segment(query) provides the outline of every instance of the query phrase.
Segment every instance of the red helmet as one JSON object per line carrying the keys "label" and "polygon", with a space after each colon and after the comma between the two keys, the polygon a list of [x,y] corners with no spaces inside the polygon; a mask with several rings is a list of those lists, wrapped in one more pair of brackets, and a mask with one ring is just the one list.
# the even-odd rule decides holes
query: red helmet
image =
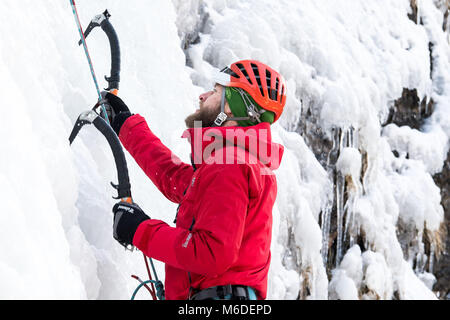
{"label": "red helmet", "polygon": [[273,112],[275,116],[274,122],[278,120],[282,113],[286,102],[286,86],[284,78],[278,72],[266,65],[256,60],[244,60],[233,63],[230,67],[226,67],[220,71],[215,79],[216,83],[226,86],[233,87],[239,87],[246,91],[255,101],[259,106],[266,110]]}

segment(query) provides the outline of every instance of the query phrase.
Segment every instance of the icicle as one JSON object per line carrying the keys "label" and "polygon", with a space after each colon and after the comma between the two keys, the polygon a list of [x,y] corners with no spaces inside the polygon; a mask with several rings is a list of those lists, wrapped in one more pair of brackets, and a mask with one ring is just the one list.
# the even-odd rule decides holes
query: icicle
{"label": "icicle", "polygon": [[339,172],[338,174],[336,184],[336,201],[337,223],[337,235],[336,264],[337,267],[342,257],[342,247],[343,225],[343,220],[344,206],[343,202],[344,198],[344,191],[345,179]]}
{"label": "icicle", "polygon": [[[337,226],[337,235],[336,258],[336,266],[338,266],[343,255],[343,246],[345,241],[348,240],[350,245],[353,245],[354,241],[353,232],[353,221],[354,203],[356,198],[360,193],[359,181],[353,181],[353,183],[356,188],[353,195],[344,204],[345,182],[345,177],[338,172],[337,171],[336,184],[336,204]],[[357,148],[355,136],[355,128],[351,125],[350,127],[346,127],[340,132],[339,155],[343,148],[348,147]]]}
{"label": "icicle", "polygon": [[420,230],[417,235],[416,238],[417,244],[416,249],[417,247],[416,260],[416,265],[415,272],[418,273],[423,273],[425,269],[425,265],[427,261],[426,256],[424,250],[424,245],[422,241],[423,237],[423,232],[424,231]]}
{"label": "icicle", "polygon": [[428,271],[431,273],[433,273],[433,269],[434,265],[433,266],[434,260],[435,250],[435,246],[434,242],[431,242],[430,247],[429,262],[429,266]]}
{"label": "icicle", "polygon": [[[321,252],[324,265],[326,266],[328,262],[329,241],[331,224],[331,219],[334,201],[335,201],[335,191],[333,190],[331,197],[325,205],[322,211],[321,223],[322,237],[322,247]],[[340,129],[335,127],[331,128],[332,134],[332,139],[333,145],[328,155],[327,160],[327,167],[328,175],[333,182],[335,174],[335,164],[337,160],[340,148]]]}
{"label": "icicle", "polygon": [[420,23],[421,7],[420,0],[416,1],[417,10],[416,23],[418,26]]}
{"label": "icicle", "polygon": [[[422,105],[423,99],[422,101],[419,101],[418,104],[418,117],[420,121],[422,118]],[[426,105],[425,107],[425,114],[426,112]],[[420,98],[418,99],[420,100]]]}
{"label": "icicle", "polygon": [[353,200],[351,199],[349,200],[348,200],[345,206],[345,223],[343,237],[343,242],[347,241],[347,239],[350,243],[350,247],[351,247],[353,238],[351,233],[351,228],[353,217]]}
{"label": "icicle", "polygon": [[327,162],[327,168],[329,176],[332,177],[334,173],[334,166],[337,160],[338,153],[339,149],[339,129],[333,127],[332,129],[333,139],[333,145],[328,155]]}
{"label": "icicle", "polygon": [[327,160],[327,167],[329,176],[333,177],[335,185],[333,195],[335,199],[330,199],[330,203],[322,210],[322,220],[321,224],[322,232],[322,256],[325,266],[328,261],[328,250],[331,222],[331,215],[334,203],[336,206],[336,228],[337,232],[336,241],[336,266],[338,266],[343,256],[343,248],[346,241],[353,245],[355,241],[354,232],[354,220],[353,216],[355,201],[359,194],[362,188],[359,181],[354,181],[355,189],[350,199],[344,204],[344,200],[346,177],[336,170],[335,165],[342,150],[347,147],[358,148],[358,139],[355,133],[355,128],[352,126],[340,128],[332,128],[333,138],[333,145]]}
{"label": "icicle", "polygon": [[[358,232],[354,230],[355,228],[354,213],[355,211],[356,199],[360,197],[362,193],[362,186],[360,181],[356,181],[352,180],[354,188],[353,192],[347,201],[345,205],[346,210],[345,211],[345,221],[346,219],[344,234],[344,243],[347,239],[349,242],[349,247],[353,246],[355,242],[355,233]],[[358,141],[358,136],[354,127],[352,126],[348,130],[349,136],[349,147],[355,148],[359,148]]]}
{"label": "icicle", "polygon": [[322,211],[322,223],[321,227],[322,231],[322,250],[321,250],[323,262],[326,267],[328,260],[328,253],[329,239],[331,220],[331,214],[333,205],[333,201],[329,201],[326,205],[324,209]]}
{"label": "icicle", "polygon": [[423,273],[423,254],[421,253],[417,253],[416,258],[416,264],[415,273],[418,274]]}
{"label": "icicle", "polygon": [[[336,258],[336,268],[339,264],[342,256],[342,245],[343,229],[344,199],[344,194],[345,178],[337,171],[336,184],[336,210],[337,220],[336,218],[337,226],[337,235]],[[347,142],[347,129],[345,128],[340,131],[339,148],[339,155]]]}

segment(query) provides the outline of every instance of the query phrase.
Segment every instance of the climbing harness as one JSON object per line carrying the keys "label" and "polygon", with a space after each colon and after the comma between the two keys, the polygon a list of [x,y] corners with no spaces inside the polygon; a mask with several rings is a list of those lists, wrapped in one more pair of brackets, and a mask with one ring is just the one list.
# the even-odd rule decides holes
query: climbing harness
{"label": "climbing harness", "polygon": [[[102,14],[96,16],[90,23],[84,34],[83,32],[74,0],[70,0],[80,34],[81,37],[80,44],[83,44],[85,52],[99,97],[98,101],[92,109],[81,113],[78,118],[69,137],[70,146],[84,125],[91,124],[103,134],[107,141],[112,151],[116,166],[118,179],[118,184],[110,183],[117,190],[118,196],[113,199],[120,199],[120,202],[133,203],[131,192],[131,188],[126,160],[120,141],[118,137],[110,125],[106,109],[107,101],[103,99],[100,90],[86,43],[86,38],[95,27],[100,26],[108,36],[110,42],[112,63],[111,64],[111,77],[105,77],[109,84],[107,90],[116,95],[118,94],[120,78],[120,51],[118,38],[116,33],[109,20],[110,15],[107,10]],[[147,257],[143,254],[149,278],[147,281],[143,281],[138,277],[132,274],[132,277],[141,283],[132,294],[133,301],[138,291],[143,287],[147,288],[154,300],[165,300],[165,295],[163,283],[158,279],[152,259]],[[120,243],[128,250],[133,251],[135,247],[124,243]],[[155,279],[153,281],[147,259],[149,259]],[[152,284],[150,288],[147,284]],[[104,116],[100,115],[102,111]],[[101,107],[100,111],[97,110]]]}
{"label": "climbing harness", "polygon": [[254,289],[248,286],[234,285],[225,285],[223,286],[218,286],[212,287],[199,291],[191,296],[188,300],[257,300],[257,296]]}

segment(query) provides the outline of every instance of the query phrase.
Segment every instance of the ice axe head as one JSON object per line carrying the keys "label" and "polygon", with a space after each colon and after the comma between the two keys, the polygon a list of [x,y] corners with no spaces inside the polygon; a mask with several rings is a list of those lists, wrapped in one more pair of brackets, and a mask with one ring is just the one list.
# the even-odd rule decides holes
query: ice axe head
{"label": "ice axe head", "polygon": [[87,124],[92,124],[96,117],[98,117],[98,114],[91,110],[90,110],[80,114],[74,126],[69,138],[70,145],[71,145],[80,131],[83,126]]}
{"label": "ice axe head", "polygon": [[[91,21],[88,26],[85,30],[84,34],[84,38],[87,38],[88,36],[94,28],[99,27],[101,26],[104,21],[108,20],[111,16],[108,11],[109,10],[105,10],[105,12],[101,14],[95,16]],[[82,40],[80,40],[78,44],[81,45],[82,45]]]}

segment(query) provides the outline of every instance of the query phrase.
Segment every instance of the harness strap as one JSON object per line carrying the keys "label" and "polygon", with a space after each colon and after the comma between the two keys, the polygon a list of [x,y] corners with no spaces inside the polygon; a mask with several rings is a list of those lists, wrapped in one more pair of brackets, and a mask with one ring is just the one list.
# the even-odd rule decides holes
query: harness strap
{"label": "harness strap", "polygon": [[190,300],[257,300],[256,294],[253,288],[248,286],[236,285],[225,285],[223,286],[217,286],[208,288],[200,291],[190,297]]}

